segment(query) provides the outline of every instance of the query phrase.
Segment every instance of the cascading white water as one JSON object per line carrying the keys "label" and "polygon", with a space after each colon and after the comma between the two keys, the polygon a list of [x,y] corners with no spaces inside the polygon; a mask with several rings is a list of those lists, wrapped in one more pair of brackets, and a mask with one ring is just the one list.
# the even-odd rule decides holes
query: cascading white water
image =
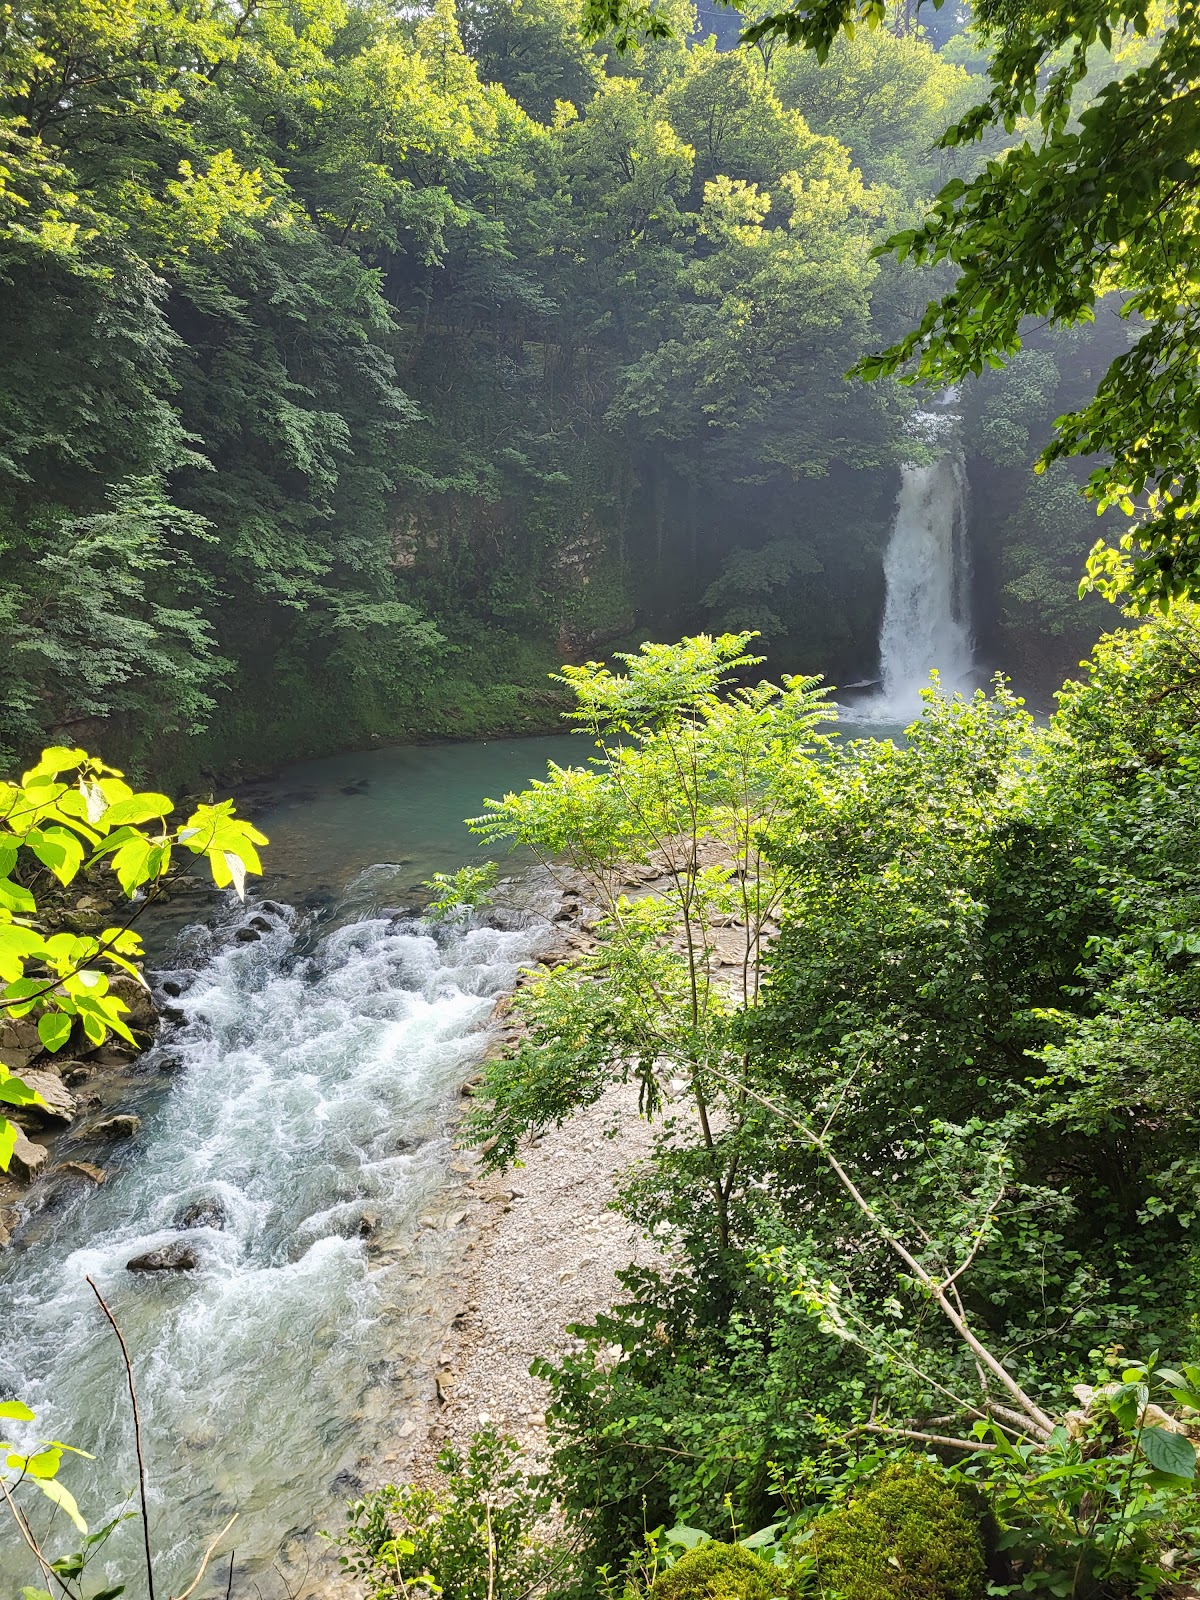
{"label": "cascading white water", "polygon": [[[112,1306],[135,1356],[151,1487],[151,1524],[164,1589],[194,1569],[199,1550],[236,1509],[239,1570],[261,1574],[287,1534],[336,1521],[375,1416],[394,1430],[413,1359],[430,1336],[417,1299],[430,1296],[429,1280],[454,1260],[449,1233],[419,1223],[444,1189],[452,1099],[487,1039],[485,1026],[495,995],[511,987],[546,925],[439,930],[370,913],[311,942],[313,929],[288,912],[253,941],[237,942],[234,928],[192,931],[188,967],[175,972],[182,1022],[146,1061],[175,1067],[139,1104],[144,1123],[136,1143],[110,1151],[108,1183],[91,1193],[67,1184],[47,1207],[32,1247],[7,1259],[0,1287],[0,1393],[19,1393],[39,1411],[39,1429],[96,1453],[95,1464],[75,1462],[62,1474],[95,1524],[120,1509],[134,1481],[132,1440],[118,1352],[85,1282],[90,1273]],[[96,1565],[141,1596],[139,1524],[121,1529]],[[181,1241],[197,1252],[195,1271],[137,1276],[125,1270],[131,1256]],[[9,1594],[36,1577],[8,1527],[0,1533],[0,1589]],[[376,1237],[372,1253],[360,1234],[364,1209]]]}
{"label": "cascading white water", "polygon": [[931,442],[949,446],[933,463],[904,465],[894,522],[884,561],[886,600],[880,636],[881,701],[871,708],[873,716],[897,718],[920,712],[920,690],[928,685],[930,672],[938,670],[943,688],[952,692],[969,686],[974,661],[970,616],[970,559],[967,532],[967,479],[963,458],[954,436],[958,419],[952,412],[918,412],[914,427]]}

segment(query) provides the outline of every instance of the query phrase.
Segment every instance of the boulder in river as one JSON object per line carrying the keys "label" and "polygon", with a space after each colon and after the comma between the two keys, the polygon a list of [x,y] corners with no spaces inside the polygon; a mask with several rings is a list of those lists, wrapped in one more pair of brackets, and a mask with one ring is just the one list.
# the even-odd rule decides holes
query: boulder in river
{"label": "boulder in river", "polygon": [[222,1201],[214,1196],[203,1196],[199,1199],[186,1203],[177,1210],[172,1225],[182,1231],[195,1228],[210,1228],[223,1232],[229,1221],[228,1211]]}
{"label": "boulder in river", "polygon": [[75,1097],[55,1072],[25,1069],[21,1074],[22,1080],[27,1087],[40,1095],[44,1103],[40,1105],[33,1104],[20,1107],[21,1117],[27,1117],[39,1123],[55,1123],[68,1124],[73,1121],[77,1113],[77,1105]]}
{"label": "boulder in river", "polygon": [[132,1137],[138,1133],[142,1121],[135,1113],[118,1114],[95,1123],[87,1130],[89,1136],[107,1139],[118,1139]]}
{"label": "boulder in river", "polygon": [[127,1270],[137,1273],[144,1273],[168,1271],[192,1271],[198,1266],[198,1257],[194,1247],[180,1243],[162,1246],[131,1259],[126,1264]]}
{"label": "boulder in river", "polygon": [[48,1152],[45,1146],[29,1140],[25,1133],[18,1129],[8,1171],[10,1176],[27,1181],[32,1181],[41,1174],[48,1159]]}
{"label": "boulder in river", "polygon": [[256,942],[260,940],[262,936],[261,932],[255,928],[247,926],[238,929],[234,936],[237,942],[245,943]]}
{"label": "boulder in river", "polygon": [[102,1168],[86,1161],[72,1160],[63,1164],[62,1171],[86,1178],[95,1185],[102,1185],[106,1180],[106,1175]]}

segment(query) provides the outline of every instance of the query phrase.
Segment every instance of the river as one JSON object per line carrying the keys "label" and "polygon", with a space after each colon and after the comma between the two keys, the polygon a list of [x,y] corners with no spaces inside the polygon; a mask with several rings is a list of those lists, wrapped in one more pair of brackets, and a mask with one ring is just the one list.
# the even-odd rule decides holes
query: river
{"label": "river", "polygon": [[[119,1351],[84,1280],[91,1273],[111,1305],[132,1350],[143,1414],[160,1595],[177,1591],[210,1536],[237,1510],[235,1593],[285,1594],[272,1569],[282,1548],[294,1588],[317,1549],[316,1530],[337,1525],[368,1461],[420,1414],[462,1244],[453,1224],[457,1174],[450,1144],[461,1084],[486,1049],[488,1013],[535,949],[551,898],[519,859],[505,898],[527,908],[528,925],[434,931],[405,912],[431,874],[485,855],[461,821],[482,808],[483,796],[521,787],[551,759],[578,761],[592,752],[582,739],[544,738],[381,750],[306,763],[242,796],[271,840],[248,907],[219,895],[200,918],[171,909],[149,928],[152,980],[178,1017],[122,1084],[118,1106],[143,1118],[137,1139],[114,1146],[72,1139],[55,1153],[104,1163],[106,1183],[60,1178],[0,1263],[0,1391],[19,1395],[39,1411],[39,1431],[95,1453],[95,1463],[71,1460],[62,1476],[94,1526],[129,1502],[136,1472]],[[141,1600],[140,1524],[132,1518],[113,1536],[96,1568]],[[187,1273],[131,1275],[125,1263],[143,1252],[180,1241],[195,1247],[199,1267]],[[0,1534],[0,1578],[10,1594],[36,1577],[7,1526]],[[258,916],[257,940],[236,938]]]}
{"label": "river", "polygon": [[[423,879],[483,854],[462,823],[483,801],[544,772],[547,758],[580,760],[583,741],[554,738],[383,750],[303,764],[248,797],[269,840],[266,876],[246,909],[226,897],[197,924],[168,913],[150,931],[155,986],[177,985],[180,1019],[141,1060],[121,1105],[143,1118],[137,1139],[120,1145],[77,1144],[61,1153],[105,1163],[107,1183],[63,1179],[0,1266],[0,1389],[17,1393],[39,1411],[39,1430],[96,1453],[95,1464],[70,1460],[62,1474],[93,1526],[124,1504],[136,1473],[119,1353],[84,1280],[91,1273],[113,1308],[134,1356],[146,1440],[161,1594],[175,1590],[207,1540],[236,1509],[239,1580],[261,1580],[281,1545],[334,1522],[357,1481],[356,1461],[418,1401],[421,1353],[439,1319],[438,1274],[453,1268],[455,1240],[443,1212],[453,1200],[450,1136],[459,1087],[486,1046],[488,1012],[533,950],[538,930],[480,927],[437,936],[423,924],[383,914],[411,903]],[[142,1594],[139,1524],[132,1519],[110,1541],[100,1570]],[[131,1275],[125,1262],[144,1251],[181,1240],[196,1247],[200,1267],[187,1274]],[[7,1527],[0,1536],[0,1577],[8,1594],[36,1577]],[[281,908],[254,943],[235,938],[267,897]]]}

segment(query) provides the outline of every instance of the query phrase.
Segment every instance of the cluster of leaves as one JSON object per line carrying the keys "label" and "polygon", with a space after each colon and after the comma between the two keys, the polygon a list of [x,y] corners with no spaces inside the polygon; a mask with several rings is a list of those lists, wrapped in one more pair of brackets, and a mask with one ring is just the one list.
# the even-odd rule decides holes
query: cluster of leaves
{"label": "cluster of leaves", "polygon": [[[262,872],[257,847],[268,843],[264,835],[235,813],[233,802],[200,803],[181,824],[168,823],[175,804],[165,794],[133,790],[119,771],[79,748],[49,747],[19,781],[0,784],[0,1021],[36,1018],[37,1037],[44,1050],[55,1055],[75,1039],[80,1048],[96,1048],[113,1033],[135,1047],[139,1041],[124,1019],[130,1007],[109,982],[113,972],[145,984],[137,963],[143,945],[133,923],[162,888],[178,856],[204,862],[216,887],[230,887],[242,898],[247,874]],[[58,1477],[64,1453],[88,1454],[58,1440],[41,1440],[34,1446],[1,1442],[0,1495],[48,1588],[23,1590],[27,1600],[50,1600],[50,1588],[80,1600],[84,1573],[126,1514],[90,1533],[74,1497]],[[94,935],[45,931],[37,900],[47,874],[65,889],[85,874],[109,870],[130,902],[129,916]],[[22,1502],[27,1488],[34,1488],[68,1518],[84,1539],[80,1550],[54,1558]],[[44,1104],[40,1094],[0,1060],[0,1174],[9,1168],[20,1130],[2,1110]],[[0,1421],[32,1425],[36,1416],[22,1401],[0,1400]],[[116,1600],[124,1585],[99,1590],[89,1600]]]}
{"label": "cluster of leaves", "polygon": [[352,1504],[346,1530],[336,1538],[340,1565],[370,1600],[407,1600],[413,1596],[443,1595],[459,1600],[519,1600],[540,1588],[561,1562],[560,1555],[535,1536],[551,1505],[543,1486],[520,1471],[516,1444],[487,1427],[476,1434],[464,1456],[447,1446],[436,1463],[443,1482],[437,1489],[387,1486]]}
{"label": "cluster of leaves", "polygon": [[492,903],[499,868],[495,862],[486,862],[480,865],[467,865],[452,873],[437,873],[423,885],[430,893],[431,898],[424,909],[424,914],[437,920],[444,920]]}
{"label": "cluster of leaves", "polygon": [[[61,885],[70,885],[82,870],[108,865],[127,898],[152,893],[170,871],[174,851],[206,859],[215,884],[243,894],[246,873],[262,871],[256,847],[267,842],[261,832],[235,815],[232,801],[198,805],[184,823],[172,828],[166,821],[175,806],[165,794],[134,791],[117,771],[79,749],[50,747],[19,781],[0,784],[0,1001],[0,1016],[15,1019],[36,1016],[40,1044],[52,1054],[64,1049],[76,1028],[91,1047],[102,1044],[111,1032],[135,1045],[135,1039],[123,1018],[129,1007],[110,987],[107,968],[123,970],[142,982],[136,960],[143,947],[130,918],[95,935],[44,932],[38,923],[36,896],[26,880],[43,868]],[[0,1061],[0,1103],[19,1107],[40,1099]],[[17,1134],[15,1125],[0,1116],[0,1171],[8,1169]]]}

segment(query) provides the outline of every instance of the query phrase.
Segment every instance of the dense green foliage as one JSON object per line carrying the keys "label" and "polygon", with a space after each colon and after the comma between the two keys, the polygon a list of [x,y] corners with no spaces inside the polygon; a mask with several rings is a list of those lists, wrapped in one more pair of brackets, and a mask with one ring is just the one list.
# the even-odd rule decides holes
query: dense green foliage
{"label": "dense green foliage", "polygon": [[[583,39],[572,0],[443,0],[393,16],[363,0],[309,0],[297,7],[49,0],[0,28],[0,552],[0,643],[8,663],[0,704],[0,749],[31,750],[48,729],[69,742],[99,735],[119,758],[183,779],[236,757],[261,762],[377,736],[538,728],[556,715],[544,672],[565,654],[683,620],[760,629],[779,658],[844,678],[871,674],[897,460],[912,450],[900,390],[845,382],[847,367],[909,326],[925,291],[914,273],[871,258],[886,234],[918,221],[931,192],[963,159],[931,149],[935,131],[970,100],[969,72],[904,24],[844,43],[822,71],[798,53],[716,49],[681,1],[669,9],[679,38],[621,56]],[[1013,626],[1027,635],[1070,592],[1091,533],[1021,513],[1012,580],[1035,593]]]}
{"label": "dense green foliage", "polygon": [[476,1436],[464,1458],[449,1447],[438,1457],[439,1488],[389,1487],[351,1505],[347,1532],[339,1538],[340,1565],[370,1599],[395,1595],[441,1593],[459,1600],[519,1600],[538,1586],[548,1562],[535,1534],[551,1503],[543,1490],[529,1484],[517,1465],[515,1446],[486,1428]]}
{"label": "dense green foliage", "polygon": [[[175,805],[165,794],[135,792],[117,771],[78,749],[51,746],[19,781],[0,784],[0,1021],[35,1018],[41,1048],[57,1054],[73,1039],[94,1048],[114,1032],[134,1046],[136,1038],[123,1019],[130,1006],[110,988],[110,973],[126,972],[142,983],[136,960],[142,953],[142,939],[133,924],[142,907],[133,905],[135,895],[154,892],[170,871],[174,851],[206,859],[216,886],[232,885],[241,896],[247,872],[261,872],[256,846],[267,842],[261,833],[236,815],[232,801],[197,806],[185,823],[173,828],[166,822]],[[110,869],[131,903],[126,918],[94,935],[63,930],[50,933],[40,922],[36,890],[45,875],[67,887],[88,869]],[[0,1059],[0,1105],[26,1106],[40,1100]],[[0,1113],[0,1174],[8,1169],[17,1137],[17,1128]]]}
{"label": "dense green foliage", "polygon": [[[1098,310],[1123,320],[1125,337],[1096,384],[1056,422],[1038,470],[1062,460],[1099,458],[1087,486],[1100,511],[1115,505],[1131,520],[1116,546],[1096,544],[1087,581],[1108,595],[1125,594],[1141,609],[1195,592],[1200,583],[1198,401],[1195,367],[1195,192],[1200,152],[1194,85],[1200,66],[1196,7],[1187,3],[1166,10],[1124,0],[1038,6],[1015,0],[981,0],[971,9],[975,35],[988,53],[984,94],[940,134],[944,150],[980,144],[987,161],[943,185],[921,226],[893,233],[886,248],[900,261],[957,268],[948,292],[930,302],[915,327],[882,354],[859,363],[860,375],[873,377],[900,372],[941,385],[1000,368],[1021,350],[1029,325],[1072,328],[1095,321]],[[827,62],[861,24],[874,30],[888,19],[888,0],[803,0],[785,7],[748,7],[743,39],[762,48],[784,40]],[[597,32],[614,27],[623,48],[635,37],[670,38],[673,19],[642,0],[585,0],[589,25]]]}
{"label": "dense green foliage", "polygon": [[[1199,613],[1185,605],[1169,621],[1105,637],[1044,727],[1000,684],[968,701],[932,697],[904,742],[825,744],[812,728],[821,700],[805,681],[721,691],[750,668],[744,636],[644,649],[619,676],[594,666],[565,673],[601,755],[495,804],[484,829],[565,857],[604,911],[597,951],[522,990],[525,1040],[491,1068],[476,1126],[498,1161],[519,1152],[520,1140],[632,1077],[662,1122],[654,1159],[628,1176],[618,1207],[662,1247],[661,1265],[624,1273],[624,1298],[582,1332],[583,1350],[538,1366],[552,1389],[553,1481],[594,1562],[613,1563],[652,1527],[682,1522],[717,1535],[821,1504],[867,1440],[942,1448],[987,1490],[1016,1583],[1057,1593],[1152,1593],[1164,1574],[1154,1529],[1191,1528],[1195,1445],[1149,1395],[1166,1384],[1166,1405],[1192,1405],[1188,1378],[1124,1364],[1118,1350],[1194,1352],[1196,954]],[[617,862],[641,865],[650,888],[626,895]],[[1092,1378],[1083,1409],[1064,1418],[1065,1394]]]}

